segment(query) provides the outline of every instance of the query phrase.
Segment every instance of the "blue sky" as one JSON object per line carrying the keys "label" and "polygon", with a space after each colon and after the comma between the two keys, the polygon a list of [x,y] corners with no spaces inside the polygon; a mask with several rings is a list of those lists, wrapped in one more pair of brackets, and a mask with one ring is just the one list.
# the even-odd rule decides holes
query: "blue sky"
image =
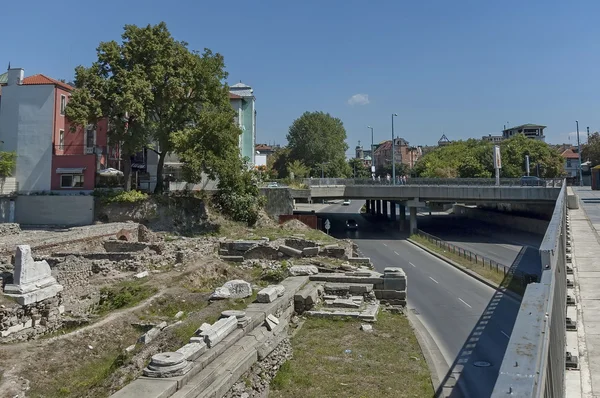
{"label": "blue sky", "polygon": [[540,123],[547,126],[547,142],[566,143],[579,119],[581,132],[589,125],[592,131],[600,130],[598,65],[600,60],[600,26],[597,21],[600,5],[597,1],[486,1],[477,0],[401,1],[307,0],[295,2],[269,0],[236,2],[173,0],[105,0],[101,3],[77,0],[24,0],[3,3],[0,30],[0,69],[4,69],[10,60],[12,67],[24,67],[27,75],[42,73],[58,79],[72,79],[74,66],[88,65],[95,59],[95,49],[100,41],[119,40],[124,24],[153,24],[165,20],[175,38],[187,41],[192,49],[209,48],[224,55],[231,85],[241,80],[253,87],[257,98],[257,142],[284,143],[289,124],[305,111],[322,110],[342,119],[346,128],[351,151],[358,141],[370,142],[369,124],[375,128],[375,141],[386,139],[391,135],[391,113],[398,113],[395,123],[396,134],[417,145],[434,144],[444,132],[452,140],[498,133],[504,124]]}

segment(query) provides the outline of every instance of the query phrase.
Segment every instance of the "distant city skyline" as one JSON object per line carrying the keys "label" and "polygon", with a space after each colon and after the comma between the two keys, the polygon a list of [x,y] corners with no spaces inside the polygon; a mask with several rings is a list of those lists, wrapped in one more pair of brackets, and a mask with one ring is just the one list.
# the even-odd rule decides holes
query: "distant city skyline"
{"label": "distant city skyline", "polygon": [[[156,0],[105,1],[101,7],[72,0],[49,3],[39,0],[4,3],[0,35],[17,39],[4,41],[0,55],[0,65],[25,68],[27,75],[41,73],[56,79],[72,80],[76,65],[89,65],[95,60],[95,50],[100,41],[119,40],[124,24],[146,25],[165,21],[175,38],[188,42],[191,49],[200,50],[206,47],[224,56],[231,84],[242,81],[255,89],[257,115],[257,143],[274,142],[284,146],[289,125],[305,111],[323,110],[341,119],[348,133],[348,144],[352,149],[358,141],[371,142],[367,125],[373,126],[377,142],[391,138],[390,114],[397,113],[395,134],[418,145],[434,145],[443,133],[452,140],[499,134],[505,124],[539,123],[549,127],[545,130],[547,143],[575,143],[575,120],[579,120],[585,142],[585,126],[594,131],[600,130],[600,116],[597,112],[599,85],[595,66],[600,60],[599,27],[594,17],[600,13],[600,3],[585,0],[578,3],[510,0],[502,2],[450,2],[439,0],[424,3],[389,1],[367,3],[356,0],[327,2],[312,0],[286,5],[272,0],[255,3],[204,3],[182,0],[174,8]],[[58,8],[68,11],[68,19],[59,27],[51,17]],[[102,29],[89,29],[89,16],[102,23]]]}

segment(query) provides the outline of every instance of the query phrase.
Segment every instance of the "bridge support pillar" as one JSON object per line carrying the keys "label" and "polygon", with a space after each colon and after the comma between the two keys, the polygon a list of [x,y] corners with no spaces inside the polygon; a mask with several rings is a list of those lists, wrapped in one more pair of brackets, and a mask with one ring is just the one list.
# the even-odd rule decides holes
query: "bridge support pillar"
{"label": "bridge support pillar", "polygon": [[368,214],[370,213],[371,209],[371,202],[370,200],[366,200],[365,203],[365,213]]}
{"label": "bridge support pillar", "polygon": [[416,233],[417,229],[417,207],[410,207],[410,231],[409,231],[411,234]]}
{"label": "bridge support pillar", "polygon": [[382,200],[382,216],[383,214],[384,218],[387,218],[388,210],[388,201],[384,200]]}
{"label": "bridge support pillar", "polygon": [[406,213],[406,206],[402,204],[400,204],[399,207],[399,227],[400,231],[403,231],[405,229]]}
{"label": "bridge support pillar", "polygon": [[381,208],[382,202],[381,200],[377,200],[375,201],[376,207],[376,215],[379,216],[381,215],[382,210]]}
{"label": "bridge support pillar", "polygon": [[390,201],[390,217],[391,221],[395,221],[396,217],[396,210],[397,212],[396,206],[396,202],[394,201]]}
{"label": "bridge support pillar", "polygon": [[376,201],[372,200],[370,200],[371,204],[370,205],[371,215],[376,215]]}

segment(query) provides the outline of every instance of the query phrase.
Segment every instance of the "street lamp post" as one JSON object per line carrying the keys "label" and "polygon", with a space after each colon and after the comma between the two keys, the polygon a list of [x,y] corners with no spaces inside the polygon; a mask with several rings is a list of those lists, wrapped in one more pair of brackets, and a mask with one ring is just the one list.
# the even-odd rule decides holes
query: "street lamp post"
{"label": "street lamp post", "polygon": [[394,131],[394,117],[395,117],[399,116],[395,113],[393,113],[392,116],[392,185],[395,185],[396,181],[395,164],[395,152]]}
{"label": "street lamp post", "polygon": [[587,142],[589,145],[589,136],[590,138],[589,131],[589,127],[587,127]]}
{"label": "street lamp post", "polygon": [[366,127],[371,130],[371,162],[372,160],[371,167],[371,172],[374,173],[375,167],[374,148],[374,142],[373,127],[369,126]]}
{"label": "street lamp post", "polygon": [[576,121],[577,140],[578,148],[578,157],[579,163],[578,167],[579,171],[579,185],[583,187],[582,173],[581,154],[581,148],[580,143],[579,130],[578,121]]}

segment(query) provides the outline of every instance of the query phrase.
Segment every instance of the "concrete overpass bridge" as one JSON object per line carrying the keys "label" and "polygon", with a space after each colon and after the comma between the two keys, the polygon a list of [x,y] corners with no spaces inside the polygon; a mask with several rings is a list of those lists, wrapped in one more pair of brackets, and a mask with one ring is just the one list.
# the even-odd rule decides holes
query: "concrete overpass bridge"
{"label": "concrete overpass bridge", "polygon": [[515,203],[533,205],[547,205],[553,208],[562,188],[563,180],[557,179],[541,180],[540,186],[522,186],[520,179],[500,179],[500,185],[495,185],[495,179],[410,179],[407,184],[395,185],[386,182],[367,179],[305,179],[304,183],[310,188],[310,200],[319,199],[326,200],[343,199],[366,200],[366,210],[374,215],[388,215],[394,220],[398,214],[401,229],[404,229],[406,209],[408,206],[410,217],[410,232],[417,231],[417,208],[422,207],[440,207],[444,204],[449,204],[458,202],[471,204],[500,203]]}

